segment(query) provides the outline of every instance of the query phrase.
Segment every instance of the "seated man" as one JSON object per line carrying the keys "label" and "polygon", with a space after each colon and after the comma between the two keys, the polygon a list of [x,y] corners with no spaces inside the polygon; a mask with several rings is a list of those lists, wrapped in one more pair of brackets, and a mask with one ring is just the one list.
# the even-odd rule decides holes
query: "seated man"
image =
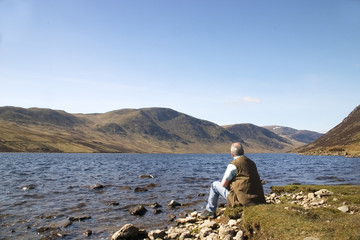
{"label": "seated man", "polygon": [[227,199],[227,203],[230,207],[241,206],[246,206],[265,203],[264,193],[261,181],[255,163],[244,155],[244,151],[242,145],[239,143],[233,143],[230,150],[234,160],[228,165],[223,178],[221,182],[217,181],[213,182],[211,186],[207,205],[205,210],[200,215],[201,218],[214,218],[216,214],[216,211],[219,195]]}

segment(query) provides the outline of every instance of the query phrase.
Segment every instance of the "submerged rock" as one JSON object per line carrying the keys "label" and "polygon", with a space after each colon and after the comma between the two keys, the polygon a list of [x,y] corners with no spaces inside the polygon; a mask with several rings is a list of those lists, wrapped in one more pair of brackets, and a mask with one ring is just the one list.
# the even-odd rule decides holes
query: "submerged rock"
{"label": "submerged rock", "polygon": [[178,206],[182,206],[183,205],[179,203],[174,200],[171,200],[169,204],[168,205],[168,206],[173,208]]}
{"label": "submerged rock", "polygon": [[139,175],[138,178],[154,178],[154,176],[152,175]]}

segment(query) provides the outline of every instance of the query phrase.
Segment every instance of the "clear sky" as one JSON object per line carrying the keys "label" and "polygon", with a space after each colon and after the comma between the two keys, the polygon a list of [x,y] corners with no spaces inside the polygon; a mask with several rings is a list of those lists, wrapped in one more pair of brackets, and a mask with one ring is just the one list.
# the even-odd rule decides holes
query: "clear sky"
{"label": "clear sky", "polygon": [[322,132],[326,132],[342,121],[360,102],[360,0],[354,0],[228,0],[224,1],[200,0],[75,0],[0,0],[0,106],[37,107],[64,110],[70,113],[99,113],[126,108],[165,107],[221,125],[241,123],[251,123],[259,126],[279,125]]}

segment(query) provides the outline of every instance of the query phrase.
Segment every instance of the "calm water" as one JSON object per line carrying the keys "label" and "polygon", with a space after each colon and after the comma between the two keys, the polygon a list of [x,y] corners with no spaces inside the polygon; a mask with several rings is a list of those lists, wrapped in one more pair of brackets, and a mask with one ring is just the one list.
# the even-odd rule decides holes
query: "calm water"
{"label": "calm water", "polygon": [[[37,234],[36,230],[40,227],[60,225],[69,217],[84,216],[91,216],[91,218],[81,222],[75,222],[61,231],[68,235],[61,239],[84,239],[83,232],[89,229],[94,233],[87,239],[109,239],[112,234],[127,223],[132,223],[149,230],[161,228],[169,224],[169,213],[177,216],[181,213],[195,210],[202,211],[206,203],[210,184],[214,180],[220,180],[227,165],[231,161],[230,154],[17,154],[0,153],[0,239],[40,239],[50,233]],[[295,183],[306,184],[360,184],[360,158],[347,158],[335,156],[304,156],[292,154],[247,154],[257,164],[260,177],[267,182],[264,186],[265,193],[269,193],[271,186]],[[156,202],[162,205],[162,213],[154,215],[152,208],[146,207],[149,211],[142,217],[136,217],[129,214],[127,210],[129,205],[140,204],[149,205]],[[175,200],[185,205],[174,210],[166,207],[171,200]],[[144,187],[150,184],[156,184],[146,192],[134,192],[135,187]],[[95,184],[103,184],[105,188],[98,190],[90,189]],[[138,178],[138,175],[151,174],[156,178]],[[22,189],[30,185],[32,189]]]}

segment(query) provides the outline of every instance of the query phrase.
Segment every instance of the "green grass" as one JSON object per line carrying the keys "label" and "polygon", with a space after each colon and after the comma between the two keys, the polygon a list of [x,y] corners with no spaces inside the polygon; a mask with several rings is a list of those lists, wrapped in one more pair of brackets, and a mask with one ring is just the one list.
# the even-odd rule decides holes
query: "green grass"
{"label": "green grass", "polygon": [[[290,186],[273,187],[273,192],[297,193],[301,191],[305,194],[325,188],[334,193],[332,196],[326,197],[328,206],[314,209],[305,209],[299,205],[290,204],[290,199],[282,199],[281,204],[266,204],[243,208],[242,225],[250,239],[302,239],[312,236],[321,239],[360,239],[360,186],[339,185],[335,186],[297,185],[288,185]],[[346,213],[340,212],[337,208],[345,203],[353,213]]]}

